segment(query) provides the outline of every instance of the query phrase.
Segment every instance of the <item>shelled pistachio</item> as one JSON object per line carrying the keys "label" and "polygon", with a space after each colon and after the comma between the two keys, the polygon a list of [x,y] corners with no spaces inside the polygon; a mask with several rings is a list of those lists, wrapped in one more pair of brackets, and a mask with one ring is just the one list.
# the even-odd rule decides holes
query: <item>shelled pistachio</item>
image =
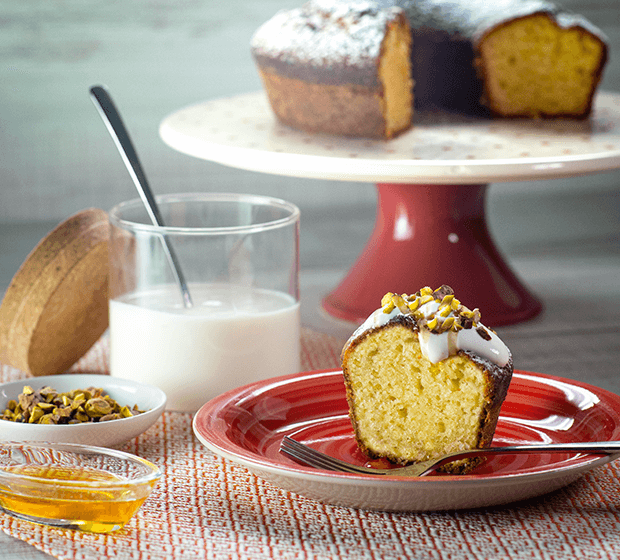
{"label": "shelled pistachio", "polygon": [[75,389],[67,392],[61,393],[50,387],[46,386],[36,391],[27,384],[20,395],[15,399],[10,399],[0,419],[22,423],[49,424],[74,424],[92,422],[100,422],[131,417],[144,412],[135,405],[131,408],[126,405],[121,405],[108,395],[100,388],[90,387],[86,389]]}

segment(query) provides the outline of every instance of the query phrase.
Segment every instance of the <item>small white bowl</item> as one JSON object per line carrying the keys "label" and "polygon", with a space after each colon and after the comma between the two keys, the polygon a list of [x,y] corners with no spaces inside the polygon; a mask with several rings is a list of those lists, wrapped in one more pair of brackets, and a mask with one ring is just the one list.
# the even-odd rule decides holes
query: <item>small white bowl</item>
{"label": "small white bowl", "polygon": [[20,423],[0,419],[0,441],[44,441],[52,443],[68,443],[107,447],[115,447],[143,433],[160,417],[166,406],[166,394],[156,387],[129,380],[98,374],[63,374],[29,378],[0,385],[0,415],[7,407],[8,400],[16,400],[26,384],[36,391],[46,385],[61,393],[91,387],[101,388],[122,406],[127,405],[131,408],[135,404],[146,412],[132,417],[102,422],[58,425]]}

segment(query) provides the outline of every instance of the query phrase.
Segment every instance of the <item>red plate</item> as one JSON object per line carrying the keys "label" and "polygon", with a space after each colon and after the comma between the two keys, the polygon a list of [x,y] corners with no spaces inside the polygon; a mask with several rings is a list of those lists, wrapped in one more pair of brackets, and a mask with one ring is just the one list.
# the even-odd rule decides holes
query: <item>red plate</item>
{"label": "red plate", "polygon": [[[585,472],[614,458],[583,454],[555,453],[536,455],[505,455],[493,457],[468,476],[433,475],[414,479],[380,476],[363,476],[319,470],[297,464],[278,452],[283,435],[289,435],[335,457],[362,465],[368,460],[357,448],[350,422],[341,370],[297,374],[261,381],[226,393],[205,404],[194,417],[194,431],[202,443],[213,452],[243,465],[260,476],[286,489],[332,504],[377,509],[421,511],[489,506],[532,497],[554,490],[575,480]],[[494,445],[549,442],[608,441],[620,439],[620,396],[583,383],[535,373],[515,371],[507,397],[503,405],[494,440]]]}

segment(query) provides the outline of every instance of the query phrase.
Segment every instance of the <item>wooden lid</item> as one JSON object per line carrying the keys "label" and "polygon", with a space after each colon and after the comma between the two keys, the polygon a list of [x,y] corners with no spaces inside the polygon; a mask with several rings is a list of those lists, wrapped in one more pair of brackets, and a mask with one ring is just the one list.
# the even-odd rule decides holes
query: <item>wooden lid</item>
{"label": "wooden lid", "polygon": [[0,307],[0,361],[36,376],[62,373],[74,364],[104,333],[108,325],[108,247],[109,225],[107,212],[97,209],[87,209],[76,214],[59,225],[36,246],[13,278]]}

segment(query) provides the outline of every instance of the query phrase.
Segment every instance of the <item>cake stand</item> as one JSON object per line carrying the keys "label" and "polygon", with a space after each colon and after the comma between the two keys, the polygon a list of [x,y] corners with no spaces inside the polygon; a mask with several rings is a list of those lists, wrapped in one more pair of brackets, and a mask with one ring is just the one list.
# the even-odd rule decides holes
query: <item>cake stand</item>
{"label": "cake stand", "polygon": [[551,179],[595,173],[620,168],[620,94],[600,92],[588,121],[494,120],[467,118],[438,112],[417,114],[413,129],[391,141],[346,138],[305,133],[286,127],[276,120],[262,91],[200,103],[180,110],[162,120],[159,135],[170,147],[189,155],[238,168],[286,176],[376,183],[378,192],[378,206],[375,227],[361,255],[338,286],[322,300],[324,309],[333,317],[358,324],[377,308],[385,291],[410,292],[425,286],[451,285],[464,305],[479,307],[486,325],[495,326],[515,323],[537,316],[542,306],[515,275],[495,245],[486,224],[485,197],[488,183]]}

